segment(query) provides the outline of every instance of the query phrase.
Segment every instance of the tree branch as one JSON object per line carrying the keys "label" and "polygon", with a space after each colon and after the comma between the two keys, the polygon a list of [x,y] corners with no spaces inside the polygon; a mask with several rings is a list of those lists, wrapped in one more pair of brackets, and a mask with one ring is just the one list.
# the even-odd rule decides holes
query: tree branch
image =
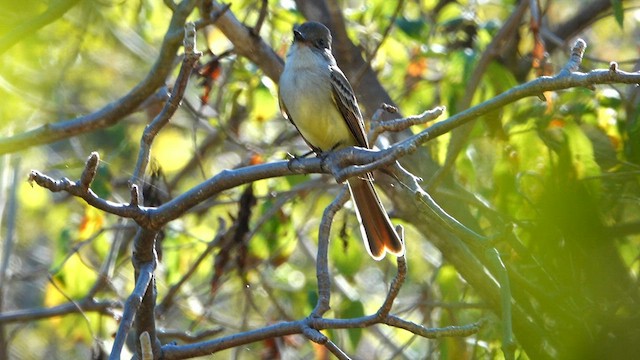
{"label": "tree branch", "polygon": [[185,0],[179,4],[173,14],[170,24],[163,41],[158,58],[144,79],[126,95],[95,112],[73,119],[64,120],[53,123],[48,123],[38,128],[8,137],[0,138],[0,154],[14,152],[26,148],[69,138],[79,134],[111,126],[136,110],[141,103],[163,86],[166,78],[172,68],[176,53],[181,43],[181,38],[173,33],[182,34],[185,21],[194,8],[196,1],[192,0]]}
{"label": "tree branch", "polygon": [[303,334],[305,330],[310,327],[317,330],[334,329],[364,328],[376,324],[383,324],[404,329],[423,337],[434,339],[444,337],[464,337],[477,333],[482,323],[477,323],[461,326],[452,326],[441,328],[428,328],[391,316],[381,319],[374,315],[350,319],[337,319],[307,318],[302,320],[283,322],[258,329],[231,335],[217,339],[192,344],[182,345],[167,344],[162,347],[163,359],[170,360],[209,355],[227,349],[267,339],[296,334]]}
{"label": "tree branch", "polygon": [[[202,54],[196,50],[196,43],[195,39],[196,31],[194,22],[190,22],[185,25],[185,29],[183,44],[185,50],[185,54],[179,74],[172,89],[171,96],[164,106],[160,113],[154,118],[150,124],[146,126],[140,141],[140,148],[136,165],[131,180],[131,184],[134,184],[141,188],[143,184],[143,177],[147,167],[150,155],[150,149],[154,139],[161,129],[166,125],[177,110],[183,98],[190,76],[195,64]],[[137,202],[142,203],[142,192],[138,192],[139,197]]]}
{"label": "tree branch", "polygon": [[[273,50],[270,46],[263,41],[259,36],[252,34],[251,29],[240,22],[231,11],[226,11],[215,24],[229,40],[233,43],[235,52],[240,55],[246,57],[261,68],[267,76],[277,83],[283,68],[283,61]],[[211,8],[219,12],[226,7],[217,1],[212,1]]]}
{"label": "tree branch", "polygon": [[0,313],[0,324],[5,324],[17,322],[31,322],[39,320],[48,319],[54,317],[77,313],[81,311],[86,313],[89,312],[96,312],[111,315],[113,315],[113,310],[122,308],[122,303],[118,301],[99,301],[90,297],[86,297],[78,301],[65,303],[60,305],[48,308],[28,309],[19,310]]}
{"label": "tree branch", "polygon": [[343,186],[340,192],[330,205],[325,208],[319,228],[318,241],[318,247],[316,261],[316,272],[318,288],[318,298],[317,303],[310,316],[315,317],[322,317],[324,313],[330,309],[330,275],[328,267],[328,252],[331,226],[334,218],[338,210],[342,208],[349,199],[349,193],[346,186]]}
{"label": "tree branch", "polygon": [[538,78],[504,92],[489,100],[452,116],[446,120],[434,124],[417,134],[383,150],[371,150],[351,147],[332,152],[323,159],[316,158],[294,159],[290,161],[279,161],[223,171],[170,201],[156,208],[140,208],[114,203],[98,198],[90,189],[85,193],[79,191],[75,183],[67,179],[56,181],[34,170],[29,178],[40,185],[53,191],[66,191],[85,200],[91,205],[110,213],[133,219],[141,225],[157,228],[177,218],[199,203],[222,191],[254,181],[291,174],[324,173],[332,173],[338,181],[343,181],[350,177],[357,176],[391,164],[400,158],[415,151],[421,145],[483,115],[521,99],[534,96],[538,97],[546,91],[554,91],[578,87],[589,87],[600,84],[620,83],[633,84],[640,84],[640,72],[624,72],[613,66],[609,69],[594,70],[587,73],[573,72]]}
{"label": "tree branch", "polygon": [[152,279],[155,266],[156,265],[150,262],[140,267],[139,273],[134,290],[125,303],[125,309],[114,341],[109,359],[112,360],[120,360],[120,354],[124,345],[127,335],[133,323],[133,320]]}

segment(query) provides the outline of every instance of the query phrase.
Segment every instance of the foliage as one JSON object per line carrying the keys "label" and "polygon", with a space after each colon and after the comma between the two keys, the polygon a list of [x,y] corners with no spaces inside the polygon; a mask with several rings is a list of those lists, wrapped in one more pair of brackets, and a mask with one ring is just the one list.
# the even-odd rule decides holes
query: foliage
{"label": "foliage", "polygon": [[[633,85],[613,84],[549,92],[512,103],[482,115],[467,127],[425,143],[420,152],[399,161],[415,174],[441,207],[468,228],[491,239],[509,273],[514,310],[515,355],[521,358],[623,358],[640,352],[638,273],[640,250],[640,92]],[[55,178],[80,179],[88,153],[96,150],[102,159],[92,188],[101,198],[128,204],[129,188],[144,127],[161,111],[167,89],[159,88],[136,109],[115,123],[70,137],[10,151],[2,159],[0,214],[4,212],[0,311],[28,310],[22,320],[0,319],[5,354],[12,358],[86,358],[110,351],[124,303],[135,286],[131,257],[136,222],[102,212],[65,193],[54,193],[26,182],[27,169],[37,169]],[[389,96],[405,116],[443,105],[452,116],[536,77],[558,73],[569,59],[568,47],[579,34],[590,45],[580,71],[606,67],[617,60],[622,70],[637,71],[638,2],[613,1],[565,39],[550,36],[588,6],[568,1],[538,1],[541,20],[528,12],[506,36],[499,34],[519,5],[507,0],[487,2],[407,1],[396,15],[396,4],[386,1],[349,1],[341,4],[349,38],[355,42]],[[315,253],[320,219],[341,188],[331,176],[291,174],[222,191],[165,226],[159,249],[162,258],[156,270],[158,336],[163,344],[209,339],[213,328],[227,335],[309,315],[316,303]],[[4,139],[91,113],[124,96],[147,76],[158,56],[173,13],[164,2],[0,2],[0,133]],[[215,58],[235,46],[219,28],[209,26],[198,31],[198,46],[204,55],[191,79],[181,106],[152,144],[151,153],[158,167],[151,187],[160,193],[154,199],[165,203],[226,169],[281,160],[308,151],[295,129],[278,114],[277,84],[259,65],[234,52]],[[380,325],[362,329],[332,329],[324,332],[338,347],[358,358],[389,358],[401,353],[408,358],[502,358],[505,338],[496,282],[481,287],[458,260],[467,255],[496,277],[488,256],[470,244],[457,254],[453,242],[466,238],[401,195],[403,186],[380,173],[377,178],[394,221],[406,227],[408,274],[391,313],[431,329],[484,321],[481,330],[473,336],[427,340],[404,330]],[[332,281],[331,318],[353,318],[377,312],[397,271],[395,259],[373,262],[363,249],[356,218],[348,204],[333,221],[329,257]],[[327,350],[298,334],[223,350],[221,357],[268,358],[324,358]],[[285,0],[267,3],[267,17],[258,35],[283,58],[287,51],[292,23],[304,21],[304,11]],[[118,305],[37,317],[35,311],[86,299],[88,293],[98,301],[118,301]],[[69,6],[42,27],[25,33],[5,50],[1,41],[55,7]],[[261,18],[258,2],[236,1],[229,10],[249,26]],[[547,28],[548,57],[536,58],[536,23]],[[366,81],[359,68],[340,63],[358,92]],[[170,87],[178,75],[180,59],[176,55],[165,82]],[[368,119],[379,104],[359,98]],[[188,16],[198,21],[207,7],[203,5]],[[247,209],[248,222],[244,233],[238,230]],[[505,36],[497,48],[492,48],[496,36]],[[410,130],[416,134],[428,126],[416,125]],[[550,49],[556,39],[564,45]],[[132,337],[127,350],[135,352]]]}

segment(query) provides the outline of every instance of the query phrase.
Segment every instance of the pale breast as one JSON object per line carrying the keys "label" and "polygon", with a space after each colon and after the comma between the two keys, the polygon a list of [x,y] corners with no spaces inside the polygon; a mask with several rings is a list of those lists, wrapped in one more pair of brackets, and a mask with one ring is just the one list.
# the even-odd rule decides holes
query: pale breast
{"label": "pale breast", "polygon": [[317,62],[315,56],[306,48],[300,48],[301,53],[306,51],[310,54],[299,54],[293,62],[290,55],[280,80],[280,96],[292,120],[306,141],[315,147],[325,151],[340,147],[352,145],[356,143],[345,121],[333,101],[329,70],[327,66],[323,66]]}

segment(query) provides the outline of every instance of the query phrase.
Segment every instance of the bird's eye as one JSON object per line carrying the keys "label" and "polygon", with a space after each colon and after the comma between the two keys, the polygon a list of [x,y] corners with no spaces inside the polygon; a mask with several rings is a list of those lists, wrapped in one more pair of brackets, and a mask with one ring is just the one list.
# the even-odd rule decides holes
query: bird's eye
{"label": "bird's eye", "polygon": [[325,43],[323,39],[318,39],[317,42],[317,46],[321,48],[324,48],[325,47]]}

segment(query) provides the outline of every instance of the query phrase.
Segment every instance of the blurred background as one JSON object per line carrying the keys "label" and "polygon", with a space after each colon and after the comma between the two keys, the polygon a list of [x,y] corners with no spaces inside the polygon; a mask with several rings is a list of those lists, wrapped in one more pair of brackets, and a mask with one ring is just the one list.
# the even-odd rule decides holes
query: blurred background
{"label": "blurred background", "polygon": [[[638,288],[640,229],[640,93],[637,86],[613,84],[546,93],[509,104],[431,142],[400,163],[425,180],[422,185],[448,213],[469,228],[492,239],[489,245],[457,233],[417,203],[404,187],[382,174],[376,175],[393,222],[405,225],[409,274],[391,313],[431,328],[485,322],[479,333],[471,337],[430,340],[390,327],[326,331],[327,336],[357,359],[502,359],[503,338],[497,276],[484,249],[495,246],[506,266],[511,284],[517,359],[630,358],[640,353],[640,295]],[[119,100],[146,78],[157,59],[173,14],[168,1],[1,1],[0,6],[0,162],[1,253],[0,264],[0,359],[97,359],[109,352],[123,304],[134,285],[130,254],[135,223],[98,211],[66,193],[54,193],[26,182],[31,168],[56,178],[78,179],[88,155],[96,150],[102,159],[92,190],[105,199],[125,203],[143,129],[158,113],[178,71],[182,49],[168,55],[168,68],[146,100],[108,125],[54,141],[35,136],[19,146],[5,145],[25,132],[85,116]],[[330,26],[345,26],[346,34],[334,30],[334,53],[357,92],[367,119],[385,98],[407,116],[442,105],[448,109],[439,121],[537,77],[556,74],[567,62],[576,37],[584,38],[588,46],[580,71],[607,69],[614,60],[622,71],[637,71],[640,66],[640,1],[570,1],[448,0],[365,1],[326,1],[341,10]],[[323,211],[342,188],[329,176],[293,175],[259,181],[220,193],[166,226],[159,247],[161,262],[157,270],[159,327],[162,343],[203,340],[307,316],[316,303],[315,255],[319,222]],[[157,137],[151,150],[153,175],[145,193],[150,207],[165,202],[225,169],[278,160],[308,151],[295,129],[278,112],[277,83],[257,65],[232,51],[235,46],[214,26],[198,32],[198,47],[204,54],[194,72],[181,108]],[[333,224],[329,260],[333,284],[331,317],[348,318],[376,312],[396,271],[395,259],[373,262],[364,250],[353,210],[348,203]],[[311,1],[238,1],[230,9],[241,22],[253,27],[266,3],[266,17],[258,35],[283,59],[291,41],[292,24],[304,22]],[[223,351],[220,358],[329,358],[326,350],[297,335]],[[199,4],[187,19],[200,20],[208,4]],[[354,46],[361,58],[349,58],[339,45]],[[89,298],[97,300],[91,309],[77,310]],[[386,145],[411,134],[387,135]],[[428,125],[412,127],[415,134]]]}

